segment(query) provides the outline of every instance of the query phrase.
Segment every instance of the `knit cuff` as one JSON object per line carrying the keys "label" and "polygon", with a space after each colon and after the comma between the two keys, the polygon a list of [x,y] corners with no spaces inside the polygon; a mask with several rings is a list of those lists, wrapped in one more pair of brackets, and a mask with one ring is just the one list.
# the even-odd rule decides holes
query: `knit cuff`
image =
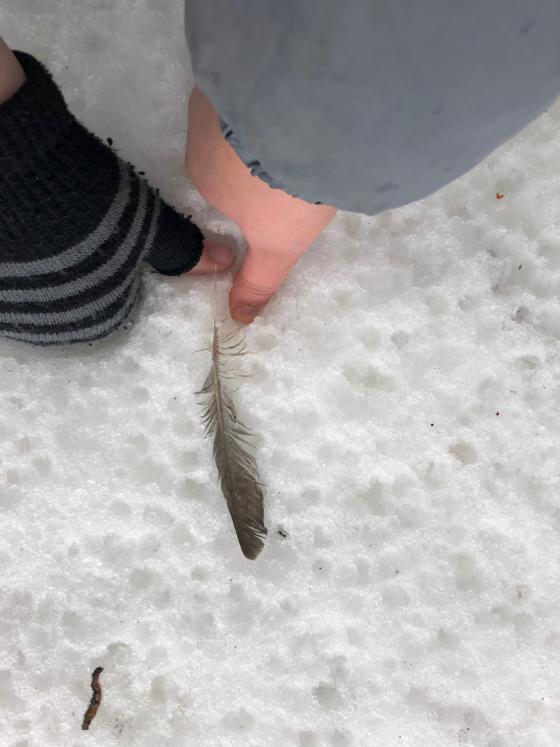
{"label": "knit cuff", "polygon": [[196,224],[191,221],[189,217],[185,217],[163,201],[158,200],[158,207],[159,211],[157,239],[154,243],[146,259],[160,274],[172,276],[180,275],[192,269],[199,261],[203,247],[203,234]]}

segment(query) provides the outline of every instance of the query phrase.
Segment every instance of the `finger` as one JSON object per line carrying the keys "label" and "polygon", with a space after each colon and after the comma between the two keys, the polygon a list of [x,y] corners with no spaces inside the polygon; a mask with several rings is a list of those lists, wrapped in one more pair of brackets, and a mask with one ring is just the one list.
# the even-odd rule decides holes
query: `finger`
{"label": "finger", "polygon": [[303,254],[304,250],[283,254],[258,251],[249,248],[241,266],[235,277],[230,294],[230,311],[232,318],[241,323],[250,323],[266,304],[282,284],[299,258]]}
{"label": "finger", "polygon": [[200,259],[193,269],[189,271],[188,275],[197,275],[214,273],[215,271],[222,272],[229,269],[233,263],[234,259],[234,254],[231,248],[226,246],[205,241],[202,253]]}

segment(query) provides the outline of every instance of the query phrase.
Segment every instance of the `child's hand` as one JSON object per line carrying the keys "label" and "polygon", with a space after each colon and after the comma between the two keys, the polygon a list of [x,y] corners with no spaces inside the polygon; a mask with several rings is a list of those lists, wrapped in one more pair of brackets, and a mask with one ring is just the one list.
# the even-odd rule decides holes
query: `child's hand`
{"label": "child's hand", "polygon": [[186,164],[187,172],[198,190],[211,204],[238,224],[248,242],[249,247],[241,267],[236,275],[230,294],[230,309],[232,318],[249,324],[281,285],[301,256],[334,216],[336,211],[332,206],[311,204],[291,196],[279,189],[273,189],[258,177],[253,176],[221,134],[218,118],[211,104],[201,91],[195,88],[190,98]]}

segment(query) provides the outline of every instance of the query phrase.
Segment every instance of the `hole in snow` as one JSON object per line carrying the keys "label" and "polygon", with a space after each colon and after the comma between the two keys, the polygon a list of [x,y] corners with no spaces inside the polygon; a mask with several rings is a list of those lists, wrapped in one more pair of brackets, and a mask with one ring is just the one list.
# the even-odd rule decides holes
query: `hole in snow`
{"label": "hole in snow", "polygon": [[335,686],[327,683],[322,683],[313,689],[313,694],[322,708],[328,710],[339,708],[344,705],[344,700]]}
{"label": "hole in snow", "polygon": [[461,462],[466,465],[475,464],[478,460],[477,452],[471,445],[464,441],[459,441],[449,447],[449,452],[457,458]]}

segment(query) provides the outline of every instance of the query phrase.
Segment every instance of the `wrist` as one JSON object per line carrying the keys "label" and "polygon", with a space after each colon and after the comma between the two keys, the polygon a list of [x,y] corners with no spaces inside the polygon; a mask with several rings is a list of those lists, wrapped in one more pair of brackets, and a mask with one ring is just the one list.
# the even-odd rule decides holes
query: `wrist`
{"label": "wrist", "polygon": [[26,77],[23,69],[16,58],[4,42],[0,37],[0,105],[9,99],[24,84]]}

